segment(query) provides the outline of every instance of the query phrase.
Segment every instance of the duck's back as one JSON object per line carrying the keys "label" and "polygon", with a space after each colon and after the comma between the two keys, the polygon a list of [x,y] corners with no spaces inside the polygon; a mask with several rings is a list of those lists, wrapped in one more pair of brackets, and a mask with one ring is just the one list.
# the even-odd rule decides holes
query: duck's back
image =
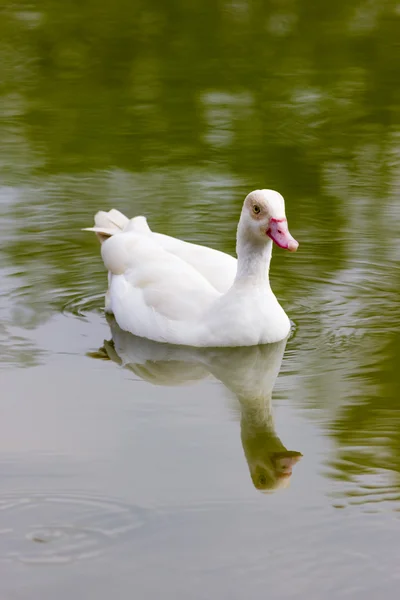
{"label": "duck's back", "polygon": [[139,216],[129,219],[115,208],[107,212],[99,211],[95,216],[95,226],[84,229],[95,232],[101,243],[113,236],[122,232],[131,232],[146,235],[165,250],[185,261],[207,279],[218,292],[225,293],[231,286],[236,276],[237,262],[236,258],[223,252],[204,246],[184,241],[174,237],[152,231],[148,225],[145,216]]}
{"label": "duck's back", "polygon": [[230,288],[234,281],[237,269],[237,259],[230,255],[220,251],[204,246],[188,242],[169,236],[155,232],[151,232],[151,236],[162,248],[180,258],[186,262],[194,268],[209,281],[217,291],[224,293]]}

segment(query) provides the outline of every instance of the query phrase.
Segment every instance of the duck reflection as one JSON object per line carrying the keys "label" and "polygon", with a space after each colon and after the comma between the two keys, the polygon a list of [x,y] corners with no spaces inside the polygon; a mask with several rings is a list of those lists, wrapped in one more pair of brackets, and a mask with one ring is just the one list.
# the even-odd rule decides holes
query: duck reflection
{"label": "duck reflection", "polygon": [[104,342],[104,346],[91,357],[109,359],[124,367],[129,369],[142,379],[156,385],[169,385],[174,386],[191,383],[205,378],[211,375],[223,383],[226,388],[232,392],[240,403],[241,413],[241,440],[253,484],[259,490],[265,492],[273,491],[288,485],[292,474],[292,469],[302,456],[300,452],[287,450],[275,431],[272,409],[272,391],[279,372],[287,340],[273,344],[251,347],[229,348],[191,348],[158,343],[142,338],[136,337],[120,329],[115,320],[109,315],[108,320],[112,335],[112,340]]}

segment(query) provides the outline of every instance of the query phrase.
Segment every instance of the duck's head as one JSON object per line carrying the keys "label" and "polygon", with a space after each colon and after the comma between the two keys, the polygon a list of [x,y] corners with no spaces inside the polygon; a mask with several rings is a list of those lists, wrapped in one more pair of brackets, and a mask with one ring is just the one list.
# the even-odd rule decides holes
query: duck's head
{"label": "duck's head", "polygon": [[253,463],[249,462],[249,467],[252,480],[255,488],[262,492],[267,493],[273,492],[283,488],[287,488],[290,484],[293,467],[301,460],[302,456],[301,452],[290,451],[286,451],[268,453],[264,451],[264,455],[259,457],[259,460]]}
{"label": "duck's head", "polygon": [[262,190],[256,190],[249,193],[244,202],[240,222],[240,228],[246,236],[261,241],[269,238],[281,248],[286,249],[292,252],[296,251],[299,245],[289,232],[285,211],[284,197],[274,190],[264,189]]}

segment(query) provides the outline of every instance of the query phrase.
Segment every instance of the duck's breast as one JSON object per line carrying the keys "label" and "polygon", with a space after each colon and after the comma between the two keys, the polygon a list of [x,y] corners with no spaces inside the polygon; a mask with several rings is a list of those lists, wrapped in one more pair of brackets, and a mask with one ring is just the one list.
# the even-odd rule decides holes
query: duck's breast
{"label": "duck's breast", "polygon": [[277,342],[286,338],[290,330],[290,320],[278,302],[271,290],[257,289],[250,290],[243,288],[237,288],[233,286],[228,293],[221,297],[208,311],[205,321],[210,339],[210,345],[232,346],[247,346]]}

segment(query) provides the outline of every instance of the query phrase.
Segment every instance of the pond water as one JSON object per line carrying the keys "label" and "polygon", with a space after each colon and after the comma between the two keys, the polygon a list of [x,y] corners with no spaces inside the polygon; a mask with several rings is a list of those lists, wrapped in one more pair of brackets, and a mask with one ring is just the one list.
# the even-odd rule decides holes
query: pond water
{"label": "pond water", "polygon": [[[400,103],[399,4],[394,0],[318,3],[308,0],[251,1],[178,0],[67,2],[5,1],[0,8],[0,556],[1,600],[120,598],[194,600],[255,598],[262,594],[275,599],[397,598],[400,573],[400,303]],[[259,187],[277,188],[285,197],[290,230],[301,246],[294,256],[275,248],[271,269],[272,287],[295,325],[287,345],[219,351],[161,347],[125,334],[102,312],[106,279],[95,236],[80,230],[92,224],[95,211],[115,207],[129,216],[145,213],[152,229],[234,253],[236,225],[244,195]]]}

